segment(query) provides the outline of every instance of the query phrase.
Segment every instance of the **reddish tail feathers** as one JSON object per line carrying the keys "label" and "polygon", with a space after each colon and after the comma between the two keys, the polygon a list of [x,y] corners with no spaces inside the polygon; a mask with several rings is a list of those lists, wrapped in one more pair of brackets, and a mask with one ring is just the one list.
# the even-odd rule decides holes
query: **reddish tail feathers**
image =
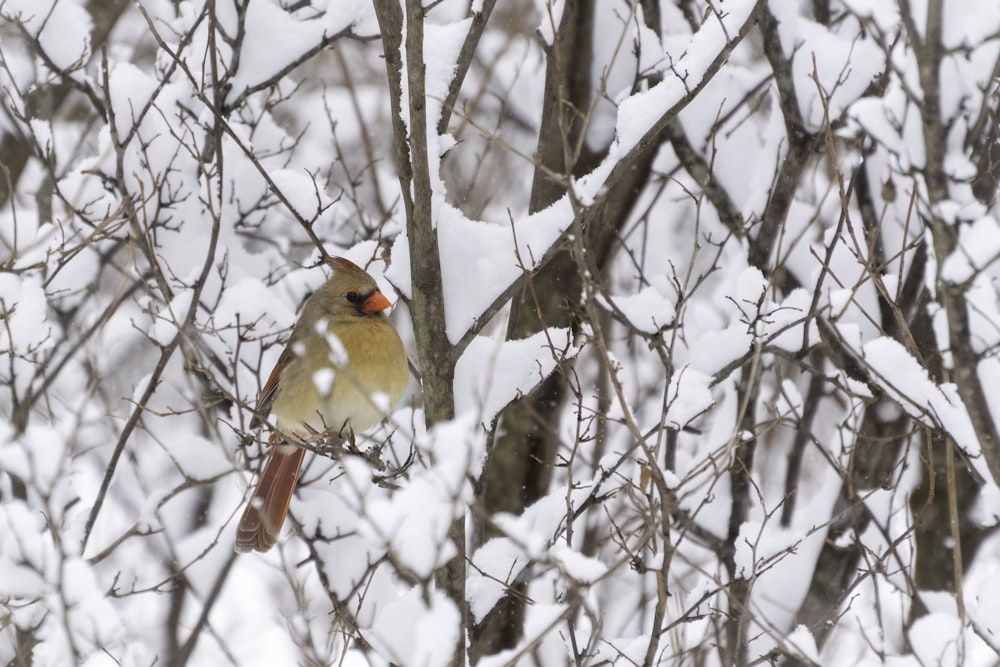
{"label": "reddish tail feathers", "polygon": [[290,505],[306,450],[297,447],[293,449],[277,444],[271,448],[253,494],[238,524],[235,548],[236,552],[248,552],[254,550],[262,552],[268,551],[276,542]]}

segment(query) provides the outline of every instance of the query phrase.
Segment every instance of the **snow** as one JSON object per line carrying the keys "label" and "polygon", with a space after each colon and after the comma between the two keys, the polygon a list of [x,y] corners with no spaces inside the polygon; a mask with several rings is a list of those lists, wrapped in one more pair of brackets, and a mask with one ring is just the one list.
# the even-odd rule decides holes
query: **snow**
{"label": "snow", "polygon": [[710,387],[712,377],[693,368],[687,367],[677,371],[671,379],[670,385],[667,396],[667,408],[666,421],[674,428],[681,429],[714,405],[715,400]]}
{"label": "snow", "polygon": [[505,406],[515,399],[527,394],[554,370],[557,358],[573,358],[576,349],[569,342],[569,331],[564,329],[549,329],[525,339],[505,341],[480,336],[473,339],[456,365],[454,382],[456,412],[477,414],[481,422],[488,425]]}
{"label": "snow", "polygon": [[648,91],[633,95],[620,104],[616,132],[616,143],[605,165],[619,158],[630,151],[640,139],[666,111],[679,102],[703,77],[715,56],[727,40],[727,35],[734,35],[745,21],[756,4],[755,0],[739,0],[734,2],[728,2],[723,17],[712,16],[691,39],[683,55],[674,64],[673,69],[685,77],[669,76]]}
{"label": "snow", "polygon": [[733,361],[745,355],[750,349],[753,339],[744,323],[734,323],[723,330],[706,332],[691,346],[690,357],[690,366],[703,374],[710,375],[716,373]]}
{"label": "snow", "polygon": [[955,385],[951,383],[935,384],[929,377],[926,369],[896,341],[885,337],[880,337],[863,345],[864,358],[872,370],[874,382],[889,395],[895,398],[906,412],[919,421],[933,428],[943,428],[965,452],[975,457],[980,452],[979,443],[964,405],[957,393]]}
{"label": "snow", "polygon": [[551,552],[551,556],[563,572],[576,582],[587,584],[595,582],[609,572],[607,566],[597,559],[584,556],[578,552],[564,545],[557,545]]}
{"label": "snow", "polygon": [[[818,128],[823,122],[824,115],[823,100],[825,96],[830,118],[836,118],[869,87],[873,79],[880,74],[884,66],[884,56],[874,41],[842,37],[819,24],[796,15],[793,4],[778,4],[772,8],[778,22],[778,31],[784,51],[792,60],[793,77],[799,84],[795,90],[805,121]],[[822,98],[816,87],[822,88]]]}
{"label": "snow", "polygon": [[953,284],[961,284],[967,282],[977,273],[986,268],[1000,257],[1000,229],[996,220],[987,216],[979,219],[971,224],[959,226],[958,244],[955,250],[944,262],[941,269],[941,278]]}
{"label": "snow", "polygon": [[949,48],[967,47],[981,43],[993,35],[991,27],[1000,23],[1000,7],[993,4],[981,4],[975,0],[961,0],[949,4],[948,9],[942,15],[943,31],[942,41]]}
{"label": "snow", "polygon": [[925,160],[922,137],[919,118],[907,112],[907,93],[900,85],[892,84],[881,98],[861,97],[850,106],[849,115],[877,140],[884,144],[898,162],[899,168],[904,170],[915,165],[923,165]]}
{"label": "snow", "polygon": [[270,175],[277,188],[289,202],[292,208],[298,215],[307,220],[311,220],[318,215],[332,203],[330,198],[323,192],[320,185],[306,173],[288,169],[274,170]]}
{"label": "snow", "polygon": [[379,614],[376,622],[365,634],[366,639],[378,649],[380,654],[389,657],[395,664],[409,664],[430,667],[448,664],[457,638],[458,612],[453,603],[438,591],[431,591],[429,604],[425,602],[421,589],[414,587],[403,595],[389,602]]}
{"label": "snow", "polygon": [[543,603],[537,602],[526,607],[525,636],[517,647],[483,657],[478,664],[484,667],[498,667],[508,664],[523,651],[533,648],[532,655],[542,664],[558,664],[566,657],[566,651],[562,644],[555,641],[550,630],[566,614],[566,605],[559,603]]}
{"label": "snow", "polygon": [[955,615],[940,613],[933,613],[921,617],[915,621],[908,634],[917,660],[925,664],[931,663],[945,667],[957,667],[959,663],[959,646],[956,640],[961,633],[961,623]]}
{"label": "snow", "polygon": [[793,647],[798,655],[814,663],[820,663],[820,658],[815,639],[809,629],[802,625],[798,625],[790,634],[786,640],[789,645]]}
{"label": "snow", "polygon": [[[436,128],[442,112],[442,105],[447,95],[449,87],[457,69],[456,62],[466,35],[471,27],[472,17],[446,25],[431,23],[425,24],[424,41],[425,75],[425,90],[428,103],[427,113],[428,129],[428,136],[432,137],[436,135]],[[439,147],[438,156],[442,155],[455,143],[452,137],[441,137],[446,142]]]}
{"label": "snow", "polygon": [[112,92],[111,107],[115,115],[116,129],[119,136],[124,138],[132,131],[143,109],[145,100],[149,99],[156,88],[158,82],[136,66],[129,63],[117,63],[109,74],[109,86]]}
{"label": "snow", "polygon": [[[873,270],[894,299],[916,283],[927,292],[902,313],[911,322],[926,307],[937,347],[919,353],[954,364],[939,281],[963,285],[970,338],[988,405],[1000,405],[1000,236],[996,203],[981,194],[980,160],[968,150],[993,117],[1000,9],[970,0],[947,0],[940,71],[947,196],[932,202],[924,180],[923,106],[914,43],[895,0],[835,2],[836,22],[821,26],[807,3],[770,3],[808,132],[822,127],[822,87],[835,128],[836,164],[819,152],[804,164],[768,264],[749,267],[748,255],[789,145],[772,71],[753,29],[692,101],[685,100],[758,3],[726,0],[695,18],[674,2],[661,6],[662,37],[646,26],[641,7],[598,2],[589,83],[597,93],[569,194],[529,216],[547,61],[566,3],[540,0],[516,16],[500,4],[480,42],[445,135],[435,130],[470,23],[469,2],[444,0],[427,7],[424,43],[432,207],[443,278],[446,339],[455,345],[454,418],[427,428],[419,381],[429,370],[413,341],[411,259],[393,152],[383,53],[371,2],[255,0],[246,5],[149,2],[127,6],[104,44],[89,45],[100,27],[83,0],[6,0],[2,5],[0,133],[30,156],[0,204],[0,581],[7,582],[0,662],[16,660],[8,636],[31,633],[33,664],[144,665],[164,662],[169,641],[197,636],[190,664],[445,664],[461,634],[462,614],[434,580],[443,562],[460,552],[448,535],[457,520],[466,522],[468,614],[480,622],[514,584],[528,598],[519,644],[478,664],[641,663],[656,636],[655,663],[721,664],[729,658],[722,617],[731,606],[725,549],[731,518],[734,444],[754,445],[746,515],[734,546],[739,573],[750,578],[748,663],[781,654],[824,665],[995,664],[1000,541],[990,533],[1000,517],[1000,500],[957,388],[888,335]],[[233,531],[269,433],[242,431],[304,298],[326,279],[316,244],[367,267],[386,295],[403,294],[392,315],[416,371],[404,402],[340,456],[308,455],[278,546],[266,554],[232,555]],[[623,160],[672,114],[744,221],[743,234],[730,234],[702,186],[666,141],[653,148],[650,178],[627,211],[606,211],[617,232],[607,248],[588,249],[596,304],[568,304],[572,325],[506,341],[509,295],[577,230],[574,206],[601,207]],[[965,617],[950,594],[913,578],[921,529],[910,499],[925,489],[921,428],[948,433],[987,481],[959,522],[986,537],[965,551]],[[527,456],[541,497],[519,514],[486,515],[481,471],[504,433],[503,409],[555,371],[568,381],[549,427],[553,450]],[[799,617],[826,541],[865,553],[863,570],[822,633]],[[852,476],[864,418],[911,419],[894,478],[876,490],[860,488]],[[863,152],[878,229],[864,229],[855,198],[842,227],[836,168],[850,177]],[[832,535],[829,525],[855,516],[837,503],[847,483],[862,495],[868,528]],[[782,524],[789,453],[798,434],[807,435],[789,525]],[[956,228],[957,247],[941,257],[926,223],[931,215]],[[215,86],[226,85],[225,131],[216,142]],[[824,318],[851,354],[838,356],[817,331]],[[910,276],[919,243],[930,252],[921,275]],[[662,628],[652,628],[659,593],[667,592]],[[12,23],[15,16],[40,43],[47,61]],[[82,87],[114,111],[110,126]],[[74,88],[64,102],[51,97],[69,77]],[[759,383],[756,403],[746,403],[748,378]],[[333,375],[323,370],[313,378],[325,390]],[[920,32],[926,7],[911,4]],[[658,86],[637,75],[662,73]]]}
{"label": "snow", "polygon": [[770,305],[766,315],[759,325],[759,334],[767,339],[769,345],[794,353],[800,351],[803,347],[815,345],[820,338],[815,321],[808,317],[812,303],[812,296],[806,289],[795,289],[779,304]]}
{"label": "snow", "polygon": [[178,293],[167,306],[157,314],[149,334],[152,339],[162,346],[168,345],[177,335],[185,320],[192,303],[193,294],[192,290],[185,290]]}
{"label": "snow", "polygon": [[207,480],[224,475],[232,469],[232,461],[207,438],[191,434],[182,440],[172,443],[168,453],[179,469],[192,478]]}
{"label": "snow", "polygon": [[780,392],[775,403],[775,410],[777,414],[792,418],[802,414],[803,404],[803,397],[793,381],[785,379],[781,384]]}
{"label": "snow", "polygon": [[454,546],[445,540],[453,518],[452,499],[435,486],[433,479],[425,475],[412,482],[394,499],[377,499],[366,507],[366,533],[372,541],[385,543],[399,565],[422,578],[428,577],[455,554]]}
{"label": "snow", "polygon": [[[474,324],[507,287],[527,270],[534,269],[551,246],[572,221],[572,213],[565,198],[545,210],[511,222],[495,223],[467,219],[459,210],[444,203],[437,212],[437,232],[444,294],[447,335],[452,344],[457,342],[468,328]],[[393,244],[393,263],[385,275],[407,297],[412,296],[407,240],[402,233]]]}
{"label": "snow", "polygon": [[[338,2],[335,10],[324,12],[325,20],[299,20],[272,0],[256,0],[247,6],[244,19],[245,33],[239,61],[240,66],[234,78],[232,95],[240,94],[244,89],[255,86],[274,77],[290,62],[301,57],[310,48],[322,39],[346,30],[366,16],[371,10],[370,5],[360,0],[345,0]],[[268,48],[256,48],[265,43]]]}
{"label": "snow", "polygon": [[[577,582],[590,582],[598,580],[607,572],[607,566],[598,559],[583,557],[553,540],[560,517],[560,509],[565,507],[566,499],[557,495],[551,495],[537,501],[520,516],[497,514],[493,520],[504,535],[489,540],[474,552],[467,580],[467,593],[471,613],[480,621],[505,593],[508,586],[518,581],[523,570],[531,561],[552,562],[567,576]],[[576,493],[581,499],[585,493]]]}
{"label": "snow", "polygon": [[481,621],[503,596],[509,584],[514,583],[529,560],[519,545],[511,539],[502,537],[492,539],[475,551],[466,589],[470,612],[477,621]]}
{"label": "snow", "polygon": [[49,345],[50,327],[47,318],[47,298],[39,277],[29,274],[22,276],[11,273],[0,273],[0,311],[3,315],[4,326],[0,328],[0,349],[19,356],[31,356]]}
{"label": "snow", "polygon": [[[45,555],[50,546],[45,539],[43,518],[33,513],[24,502],[4,504],[0,517],[4,530],[0,548],[10,563],[35,573],[33,577],[22,580],[17,585],[26,589],[26,594],[30,594],[32,578],[38,579],[36,592],[40,594],[47,582],[40,579],[46,572],[45,564],[47,559]],[[11,578],[11,583],[18,581]]]}
{"label": "snow", "polygon": [[80,4],[57,0],[5,0],[0,7],[0,14],[6,18],[20,21],[29,34],[37,38],[46,55],[59,69],[72,71],[87,62],[90,56],[90,35],[93,25],[90,14]]}
{"label": "snow", "polygon": [[[676,297],[660,285],[650,285],[633,294],[616,295],[611,297],[611,301],[614,305],[614,309],[624,314],[630,324],[641,331],[652,334],[659,332],[673,321],[676,307]],[[597,301],[610,310],[611,306],[603,296],[599,295]]]}

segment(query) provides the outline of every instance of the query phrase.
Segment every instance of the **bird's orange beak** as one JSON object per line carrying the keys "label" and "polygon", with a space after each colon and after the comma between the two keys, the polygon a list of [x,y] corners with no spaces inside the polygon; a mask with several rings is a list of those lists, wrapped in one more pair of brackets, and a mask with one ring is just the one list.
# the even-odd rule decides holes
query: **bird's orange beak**
{"label": "bird's orange beak", "polygon": [[362,310],[367,313],[378,313],[388,308],[392,305],[387,298],[379,291],[375,291],[363,302]]}

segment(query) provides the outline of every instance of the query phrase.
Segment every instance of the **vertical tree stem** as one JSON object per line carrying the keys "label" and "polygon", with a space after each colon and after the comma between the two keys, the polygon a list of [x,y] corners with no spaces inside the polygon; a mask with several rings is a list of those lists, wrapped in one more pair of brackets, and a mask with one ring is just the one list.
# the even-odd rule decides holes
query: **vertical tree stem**
{"label": "vertical tree stem", "polygon": [[[402,13],[396,0],[375,0],[375,8],[383,42],[392,101],[394,142],[407,227],[411,267],[412,294],[410,304],[417,354],[422,372],[422,386],[427,427],[454,418],[454,398],[453,393],[454,361],[446,331],[440,258],[433,216],[429,155],[423,46],[423,9],[419,0],[407,0],[405,4],[405,39]],[[465,601],[465,522],[463,517],[455,521],[448,532],[458,552],[435,576],[437,586],[457,605],[462,617],[461,634],[450,663],[456,667],[464,666],[467,629],[467,607]],[[405,50],[407,93],[405,105],[409,121],[408,127],[403,121],[401,112],[403,108],[401,46]]]}

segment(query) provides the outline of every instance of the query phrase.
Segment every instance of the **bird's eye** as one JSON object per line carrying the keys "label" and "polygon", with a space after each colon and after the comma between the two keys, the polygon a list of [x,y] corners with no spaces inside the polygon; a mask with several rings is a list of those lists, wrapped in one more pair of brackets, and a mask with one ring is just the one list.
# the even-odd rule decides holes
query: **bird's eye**
{"label": "bird's eye", "polygon": [[352,303],[358,303],[361,299],[361,295],[355,291],[351,291],[346,294],[347,300]]}

